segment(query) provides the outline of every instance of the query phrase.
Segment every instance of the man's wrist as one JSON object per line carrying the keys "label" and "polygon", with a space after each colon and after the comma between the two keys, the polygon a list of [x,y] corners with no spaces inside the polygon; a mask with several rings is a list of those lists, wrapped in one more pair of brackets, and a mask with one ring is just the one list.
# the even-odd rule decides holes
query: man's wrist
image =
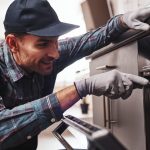
{"label": "man's wrist", "polygon": [[119,20],[120,25],[124,28],[127,29],[129,29],[128,25],[124,22],[124,18],[123,20],[124,15],[120,15]]}
{"label": "man's wrist", "polygon": [[87,95],[87,92],[86,81],[87,80],[83,79],[82,80],[74,82],[75,87],[78,94],[81,99]]}
{"label": "man's wrist", "polygon": [[81,97],[79,90],[78,92],[78,89],[76,85],[76,82],[74,82],[74,85],[77,93],[80,99],[82,99],[82,95]]}

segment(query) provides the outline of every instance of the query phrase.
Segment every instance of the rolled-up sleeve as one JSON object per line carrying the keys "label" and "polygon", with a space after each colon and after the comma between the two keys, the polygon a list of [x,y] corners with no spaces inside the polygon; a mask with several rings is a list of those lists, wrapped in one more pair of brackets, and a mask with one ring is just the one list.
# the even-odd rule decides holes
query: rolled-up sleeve
{"label": "rolled-up sleeve", "polygon": [[3,107],[0,112],[0,149],[7,149],[7,148],[15,146],[24,142],[36,135],[49,126],[62,118],[62,111],[59,102],[56,97],[55,94],[51,94],[42,98],[26,104],[16,107],[10,110]]}

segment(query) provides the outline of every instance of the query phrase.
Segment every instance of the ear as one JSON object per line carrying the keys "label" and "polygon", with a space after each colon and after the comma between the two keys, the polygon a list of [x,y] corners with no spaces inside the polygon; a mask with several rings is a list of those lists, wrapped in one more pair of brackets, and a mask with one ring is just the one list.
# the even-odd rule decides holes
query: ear
{"label": "ear", "polygon": [[17,38],[16,39],[15,35],[11,34],[8,34],[6,37],[6,42],[10,48],[10,49],[12,53],[16,53],[18,51],[18,47]]}

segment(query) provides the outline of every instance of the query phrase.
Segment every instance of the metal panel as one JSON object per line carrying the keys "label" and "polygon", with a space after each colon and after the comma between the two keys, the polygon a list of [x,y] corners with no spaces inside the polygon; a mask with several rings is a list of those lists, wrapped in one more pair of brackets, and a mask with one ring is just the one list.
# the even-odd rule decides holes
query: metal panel
{"label": "metal panel", "polygon": [[[126,100],[124,100],[120,99],[111,101],[111,108],[110,106],[111,111],[107,109],[107,113],[111,112],[110,117],[111,121],[115,120],[118,124],[115,123],[111,124],[111,130],[116,137],[130,150],[144,150],[146,149],[145,145],[145,141],[144,120],[143,99],[143,91],[142,89],[138,90],[137,89],[132,93],[131,97]],[[111,69],[101,70],[96,70],[97,67],[102,68],[99,66],[116,66],[118,70],[128,73],[138,75],[138,53],[137,44],[138,43],[134,42],[120,48],[95,59],[92,60],[90,64],[91,75],[101,73],[105,71],[107,71]],[[94,97],[93,102],[93,120],[96,124],[105,126],[104,125],[104,111],[102,98]]]}

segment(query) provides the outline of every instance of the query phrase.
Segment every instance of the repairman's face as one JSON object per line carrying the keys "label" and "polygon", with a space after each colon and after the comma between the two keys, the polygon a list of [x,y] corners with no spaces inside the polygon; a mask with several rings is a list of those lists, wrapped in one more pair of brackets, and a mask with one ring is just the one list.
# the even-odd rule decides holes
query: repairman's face
{"label": "repairman's face", "polygon": [[49,74],[52,72],[53,68],[53,61],[59,58],[58,45],[58,37],[41,37],[30,35],[26,34],[28,35],[26,35],[22,37],[15,37],[15,43],[16,43],[15,47],[16,49],[11,48],[11,50],[13,54],[13,56],[18,65],[24,69],[28,72],[33,72],[33,71],[44,75]]}

